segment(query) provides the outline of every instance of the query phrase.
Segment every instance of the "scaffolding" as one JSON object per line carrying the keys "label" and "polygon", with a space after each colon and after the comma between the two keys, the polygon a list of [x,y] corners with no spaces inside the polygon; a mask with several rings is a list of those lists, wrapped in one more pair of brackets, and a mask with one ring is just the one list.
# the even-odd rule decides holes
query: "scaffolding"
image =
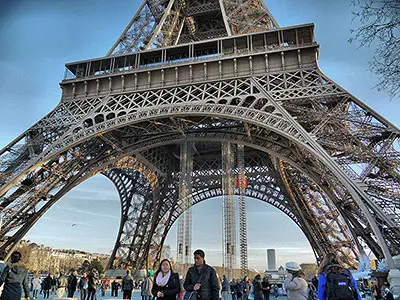
{"label": "scaffolding", "polygon": [[223,174],[222,183],[222,189],[223,195],[222,199],[223,205],[223,264],[224,272],[230,280],[234,278],[233,273],[236,266],[236,249],[237,245],[236,234],[236,205],[234,195],[234,179],[232,175],[232,172],[234,168],[234,151],[231,143],[222,143],[222,170]]}
{"label": "scaffolding", "polygon": [[181,147],[180,156],[180,181],[179,190],[180,204],[183,211],[182,215],[178,218],[177,243],[177,262],[185,269],[185,264],[190,264],[191,262],[192,229],[192,200],[191,196],[192,184],[193,160],[192,151],[192,147],[190,143],[184,142]]}
{"label": "scaffolding", "polygon": [[237,155],[238,177],[236,186],[237,186],[239,193],[239,233],[240,255],[240,268],[242,277],[248,275],[248,257],[247,234],[247,220],[245,190],[247,186],[247,180],[245,174],[244,151],[244,145],[237,145]]}

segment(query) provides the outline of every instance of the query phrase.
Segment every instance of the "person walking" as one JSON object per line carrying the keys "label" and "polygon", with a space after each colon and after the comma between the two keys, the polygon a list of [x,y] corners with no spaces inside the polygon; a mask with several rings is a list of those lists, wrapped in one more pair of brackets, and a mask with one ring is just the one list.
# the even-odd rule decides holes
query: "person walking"
{"label": "person walking", "polygon": [[184,289],[188,292],[197,292],[197,300],[219,300],[219,286],[215,270],[210,266],[206,264],[205,258],[205,254],[203,250],[198,249],[194,253],[194,258],[195,264],[187,270],[186,278],[184,284]]}
{"label": "person walking", "polygon": [[80,279],[78,285],[78,289],[80,293],[80,299],[82,300],[86,300],[88,293],[88,277],[86,272],[84,272],[82,277]]}
{"label": "person walking", "polygon": [[274,297],[277,298],[278,298],[279,294],[278,292],[279,290],[278,285],[275,283],[273,287]]}
{"label": "person walking", "polygon": [[253,286],[254,300],[264,300],[263,292],[262,287],[262,279],[260,274],[257,274],[254,279],[253,282]]}
{"label": "person walking", "polygon": [[221,290],[222,300],[228,300],[229,298],[230,289],[230,285],[228,280],[226,276],[227,275],[223,275],[221,287]]}
{"label": "person walking", "polygon": [[268,280],[267,277],[264,276],[264,277],[261,284],[262,286],[262,290],[264,298],[264,300],[269,300],[270,296],[271,285],[270,285]]}
{"label": "person walking", "polygon": [[38,275],[36,274],[33,280],[32,281],[32,289],[33,293],[32,295],[33,299],[37,299],[38,298],[38,294],[41,286],[41,281]]}
{"label": "person walking", "polygon": [[287,291],[287,296],[289,300],[308,300],[308,283],[301,277],[299,272],[301,269],[299,264],[295,262],[289,262],[285,265],[287,273],[283,283],[284,287]]}
{"label": "person walking", "polygon": [[149,270],[148,272],[148,276],[147,276],[142,284],[141,288],[141,292],[142,300],[150,300],[152,296],[152,292],[151,294],[153,283],[153,279],[152,277],[154,273],[153,270]]}
{"label": "person walking", "polygon": [[[320,264],[318,271],[319,275],[318,286],[318,300],[329,300],[335,297],[337,299],[355,299],[362,300],[361,295],[359,292],[357,284],[351,274],[350,271],[342,267],[342,265],[336,255],[332,253],[328,253],[323,259]],[[333,284],[336,282],[340,282],[340,284]]]}
{"label": "person walking", "polygon": [[23,289],[26,300],[30,300],[30,289],[27,276],[28,272],[26,268],[21,264],[22,254],[18,251],[14,251],[11,255],[10,260],[11,264],[5,266],[1,274],[0,279],[0,286],[4,285],[0,300],[20,300],[22,296],[22,289]]}
{"label": "person walking", "polygon": [[122,280],[122,287],[123,295],[123,299],[128,299],[130,300],[132,296],[132,292],[134,287],[133,284],[133,278],[131,275],[130,270],[127,270],[125,275]]}
{"label": "person walking", "polygon": [[44,279],[43,288],[44,298],[49,298],[49,296],[51,288],[51,282],[52,280],[50,272]]}
{"label": "person walking", "polygon": [[250,282],[248,276],[245,276],[240,284],[240,290],[242,294],[242,300],[247,300],[249,295],[250,289]]}
{"label": "person walking", "polygon": [[88,289],[87,300],[94,300],[96,299],[96,295],[98,284],[99,274],[97,269],[93,268],[89,275],[88,280]]}
{"label": "person walking", "polygon": [[176,300],[181,290],[179,277],[178,273],[174,273],[172,269],[171,262],[167,259],[163,259],[160,263],[159,267],[154,276],[154,280],[152,288],[152,295],[158,299],[163,300]]}
{"label": "person walking", "polygon": [[60,272],[59,276],[57,279],[57,296],[58,298],[62,298],[64,297],[66,293],[66,289],[68,285],[68,279],[64,276],[63,272]]}
{"label": "person walking", "polygon": [[77,278],[77,272],[73,269],[71,269],[68,278],[68,286],[67,284],[68,296],[69,298],[73,298],[76,290],[78,281]]}
{"label": "person walking", "polygon": [[114,278],[114,280],[111,284],[111,296],[114,297],[118,297],[118,291],[120,287],[120,285]]}
{"label": "person walking", "polygon": [[52,277],[51,284],[51,294],[55,294],[56,293],[57,279],[55,275],[50,276]]}

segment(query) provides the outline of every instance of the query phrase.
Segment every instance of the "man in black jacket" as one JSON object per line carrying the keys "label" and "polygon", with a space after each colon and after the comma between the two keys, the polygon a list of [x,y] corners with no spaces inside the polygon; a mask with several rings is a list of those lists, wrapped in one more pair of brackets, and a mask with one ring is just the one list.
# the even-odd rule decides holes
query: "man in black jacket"
{"label": "man in black jacket", "polygon": [[77,272],[73,269],[71,269],[70,272],[70,274],[68,278],[68,287],[67,285],[68,292],[68,296],[69,298],[73,298],[74,294],[76,290],[78,281],[77,280]]}
{"label": "man in black jacket", "polygon": [[195,265],[188,270],[184,284],[184,289],[188,292],[197,292],[197,300],[219,300],[219,283],[216,275],[216,271],[210,266],[206,264],[205,259],[205,254],[203,250],[195,250],[194,255]]}

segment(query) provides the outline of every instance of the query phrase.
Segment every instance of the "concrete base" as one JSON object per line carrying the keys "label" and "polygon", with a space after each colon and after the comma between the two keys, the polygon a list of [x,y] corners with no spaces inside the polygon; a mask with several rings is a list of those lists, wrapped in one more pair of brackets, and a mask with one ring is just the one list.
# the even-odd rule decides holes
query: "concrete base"
{"label": "concrete base", "polygon": [[399,296],[400,296],[400,270],[398,269],[391,269],[388,275],[388,281],[390,285],[390,288],[395,298]]}

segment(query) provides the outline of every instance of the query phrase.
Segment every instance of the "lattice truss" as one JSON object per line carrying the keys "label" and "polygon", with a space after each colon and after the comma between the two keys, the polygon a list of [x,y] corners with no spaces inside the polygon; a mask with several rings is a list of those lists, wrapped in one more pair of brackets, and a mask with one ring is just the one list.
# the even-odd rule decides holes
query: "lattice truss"
{"label": "lattice truss", "polygon": [[225,36],[233,34],[244,34],[244,33],[274,29],[279,27],[276,21],[267,8],[262,0],[242,0],[238,1],[224,0],[145,0],[140,7],[138,11],[107,55],[126,53],[148,49],[156,47],[162,47]]}

